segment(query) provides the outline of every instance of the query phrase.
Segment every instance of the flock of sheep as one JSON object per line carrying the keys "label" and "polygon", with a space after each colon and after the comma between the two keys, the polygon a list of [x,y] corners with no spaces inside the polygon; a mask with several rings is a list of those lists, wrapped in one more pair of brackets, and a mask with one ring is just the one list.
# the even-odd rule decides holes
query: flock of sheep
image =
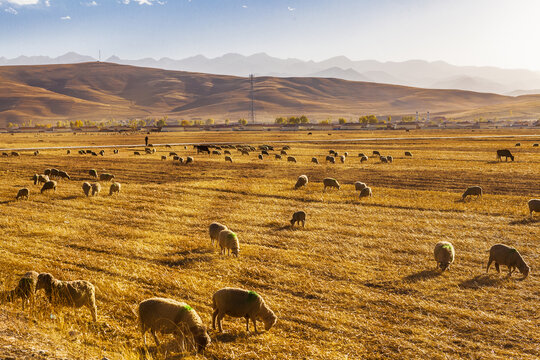
{"label": "flock of sheep", "polygon": [[[146,332],[151,332],[158,347],[159,343],[156,333],[174,334],[184,349],[186,338],[200,353],[211,341],[206,328],[197,312],[188,304],[168,298],[151,298],[141,302],[138,306],[138,316],[141,334],[146,346]],[[78,308],[86,307],[90,310],[93,320],[97,322],[97,310],[94,285],[86,280],[64,281],[56,279],[50,274],[31,271],[23,275],[15,289],[1,293],[1,300],[12,301],[21,297],[23,311],[28,303],[32,308],[38,291],[43,290],[47,299],[51,304]],[[225,315],[246,319],[246,332],[251,321],[257,333],[256,320],[262,321],[267,331],[278,321],[276,316],[260,295],[253,291],[235,288],[222,288],[212,295],[212,326],[222,332],[222,320]],[[502,244],[498,244],[491,247],[486,273],[494,261],[497,272],[500,265],[507,265],[510,276],[516,268],[522,273],[524,279],[529,273],[530,269],[516,249]],[[210,244],[218,243],[222,256],[226,253],[238,257],[240,249],[238,235],[223,224],[215,222],[209,225]],[[70,176],[64,171],[52,168],[33,176],[34,185],[42,184],[41,193],[51,190],[56,191],[58,180],[71,180]],[[236,149],[242,156],[258,150],[250,145],[196,146],[198,152],[206,152],[210,155],[225,155],[225,162],[234,162],[230,149]],[[444,272],[454,262],[455,250],[451,243],[442,241],[436,244],[434,250],[434,257],[438,267]],[[83,181],[82,188],[85,196],[97,196],[102,188],[98,181],[92,183]],[[360,198],[372,197],[372,189],[363,182],[358,181],[353,184]],[[87,172],[91,178],[104,182],[115,180],[115,175],[107,173],[98,174],[94,168]],[[340,154],[334,150],[330,150],[325,162],[335,163],[337,158],[342,164],[347,160],[348,152]],[[296,224],[305,227],[306,211],[296,211],[290,220],[291,228]],[[463,201],[470,196],[482,197],[483,191],[480,186],[473,186],[466,189],[462,196]],[[323,178],[323,192],[332,189],[339,190],[341,186],[335,178]],[[289,146],[284,146],[273,157],[278,160],[287,155],[287,162],[297,163],[296,157],[288,155]],[[275,148],[268,145],[260,145],[258,159],[263,160]],[[540,212],[540,199],[531,199],[528,204],[531,216],[535,212]],[[191,163],[195,160],[190,155],[185,160],[172,151],[168,154],[178,163]],[[296,181],[294,189],[305,187],[309,181],[307,175],[300,175]],[[381,163],[393,163],[393,156],[384,156],[374,150],[372,156],[378,156]],[[109,191],[109,196],[120,192],[122,184],[112,181]],[[29,198],[30,190],[25,187],[18,191],[16,199]],[[515,159],[508,150],[499,150],[496,155],[499,160],[506,156]],[[105,155],[103,150],[98,153],[90,150],[80,150],[78,154]],[[361,152],[358,156],[361,163],[368,161],[368,156]],[[155,148],[151,145],[145,149],[145,154],[155,154]],[[412,157],[411,151],[405,151],[405,157]],[[310,162],[318,164],[318,159],[314,156]],[[11,156],[19,156],[18,152],[12,152]],[[133,155],[142,155],[139,151],[135,151]],[[162,156],[161,160],[166,160],[167,156]]]}

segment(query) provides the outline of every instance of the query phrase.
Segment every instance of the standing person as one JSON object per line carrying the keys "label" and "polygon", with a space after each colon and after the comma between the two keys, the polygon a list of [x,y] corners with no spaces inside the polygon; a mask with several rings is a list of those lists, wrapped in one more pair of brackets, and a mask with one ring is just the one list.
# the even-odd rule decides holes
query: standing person
{"label": "standing person", "polygon": [[147,135],[145,138],[145,146],[148,146],[148,140],[149,140]]}

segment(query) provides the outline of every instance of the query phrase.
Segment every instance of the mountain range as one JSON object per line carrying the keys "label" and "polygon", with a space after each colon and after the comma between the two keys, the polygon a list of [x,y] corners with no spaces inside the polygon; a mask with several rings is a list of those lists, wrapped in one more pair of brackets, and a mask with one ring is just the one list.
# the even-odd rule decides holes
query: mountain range
{"label": "mountain range", "polygon": [[[218,123],[229,117],[233,122],[239,118],[248,116],[250,107],[250,81],[245,77],[167,70],[102,62],[88,62],[75,64],[16,66],[0,66],[0,127],[5,127],[9,122],[22,123],[31,120],[35,123],[54,123],[59,120],[86,120],[121,119],[154,117],[167,115],[173,120],[214,118]],[[360,115],[373,114],[380,116],[391,115],[395,118],[420,112],[457,118],[492,117],[500,116],[516,118],[536,119],[540,113],[540,95],[526,95],[515,97],[459,90],[428,89],[333,78],[307,77],[281,77],[261,76],[255,78],[254,101],[257,121],[272,122],[277,116],[306,115],[313,121],[341,117],[356,120]]]}
{"label": "mountain range", "polygon": [[[178,60],[167,58],[156,59],[146,58],[135,60],[122,59],[116,56],[109,57],[106,62],[143,67],[157,68],[161,69],[247,77],[249,73],[258,76],[291,77],[310,77],[335,78],[354,81],[361,81],[438,89],[454,89],[493,93],[515,96],[515,95],[540,93],[540,72],[522,69],[504,69],[495,67],[455,66],[442,61],[431,62],[420,60],[412,60],[400,62],[383,62],[372,60],[353,61],[344,56],[335,57],[322,61],[307,61],[291,58],[285,60],[262,53],[246,56],[230,53],[216,58],[209,58],[199,55]],[[0,57],[0,65],[33,65],[78,63],[96,61],[95,58],[71,52],[55,58],[43,56],[22,56],[12,59]]]}

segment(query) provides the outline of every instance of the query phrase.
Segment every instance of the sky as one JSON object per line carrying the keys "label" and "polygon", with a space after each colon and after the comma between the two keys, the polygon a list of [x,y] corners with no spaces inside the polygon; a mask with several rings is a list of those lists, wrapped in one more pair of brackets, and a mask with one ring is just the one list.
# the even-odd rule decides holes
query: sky
{"label": "sky", "polygon": [[104,60],[113,54],[125,59],[137,59],[146,57],[179,59],[200,54],[211,58],[230,53],[248,55],[263,52],[276,57],[318,61],[343,55],[353,60],[403,61],[413,59],[433,61],[442,60],[455,65],[491,66],[540,70],[540,47],[537,42],[540,35],[540,0],[273,0],[0,0],[0,57],[12,58],[21,55],[45,55],[55,57],[71,51],[97,58],[100,49]]}

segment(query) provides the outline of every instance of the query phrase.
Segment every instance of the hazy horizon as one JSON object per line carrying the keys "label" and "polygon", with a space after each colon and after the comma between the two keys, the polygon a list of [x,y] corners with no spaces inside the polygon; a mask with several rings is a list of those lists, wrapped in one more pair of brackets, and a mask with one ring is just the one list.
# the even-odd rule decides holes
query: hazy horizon
{"label": "hazy horizon", "polygon": [[229,53],[248,54],[266,53],[272,57],[319,61],[342,55],[352,60],[374,60],[384,62],[398,62],[411,60],[440,61],[459,66],[490,66],[508,69],[540,70],[540,51],[530,40],[534,34],[540,33],[540,24],[534,18],[540,9],[540,3],[530,0],[512,2],[479,0],[474,2],[458,1],[451,3],[423,0],[343,1],[330,3],[320,0],[277,0],[270,3],[262,0],[233,0],[228,2],[195,0],[162,1],[158,0],[0,0],[0,57],[13,58],[20,56],[45,56],[56,57],[71,51],[97,58],[100,49],[103,61],[114,54],[122,59],[163,58],[181,59],[197,55],[213,58]]}

